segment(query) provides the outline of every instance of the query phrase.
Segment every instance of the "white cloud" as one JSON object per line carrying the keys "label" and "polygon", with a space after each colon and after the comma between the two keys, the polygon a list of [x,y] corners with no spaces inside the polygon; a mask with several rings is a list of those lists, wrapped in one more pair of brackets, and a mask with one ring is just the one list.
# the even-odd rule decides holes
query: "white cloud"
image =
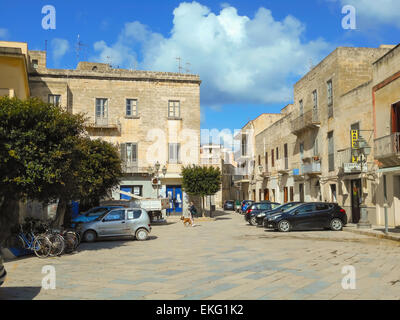
{"label": "white cloud", "polygon": [[347,5],[351,5],[355,7],[357,16],[363,24],[368,24],[369,26],[383,24],[390,24],[400,28],[400,1],[398,0],[340,0],[341,6]]}
{"label": "white cloud", "polygon": [[9,35],[8,30],[4,28],[0,28],[0,39],[4,40],[8,38]]}
{"label": "white cloud", "polygon": [[53,58],[55,65],[58,65],[60,61],[69,50],[70,46],[68,40],[64,39],[56,38],[51,41],[52,53]]}
{"label": "white cloud", "polygon": [[158,71],[177,71],[176,57],[182,57],[184,66],[187,61],[191,63],[191,72],[199,74],[203,82],[201,87],[202,103],[208,105],[217,105],[223,103],[235,103],[246,102],[263,103],[284,102],[290,100],[292,96],[293,77],[301,76],[307,71],[310,59],[317,62],[332,48],[323,40],[304,41],[305,26],[297,19],[290,15],[281,21],[275,20],[270,10],[263,8],[258,9],[254,17],[241,16],[234,7],[225,4],[217,15],[208,8],[196,2],[189,3],[183,2],[173,12],[173,27],[168,38],[153,32],[146,26],[137,21],[126,24],[115,43],[110,46],[103,41],[96,42],[94,47],[98,54],[94,59],[107,62],[106,57],[112,57],[113,63],[128,67],[137,60],[136,49],[141,51],[139,66],[144,69]]}

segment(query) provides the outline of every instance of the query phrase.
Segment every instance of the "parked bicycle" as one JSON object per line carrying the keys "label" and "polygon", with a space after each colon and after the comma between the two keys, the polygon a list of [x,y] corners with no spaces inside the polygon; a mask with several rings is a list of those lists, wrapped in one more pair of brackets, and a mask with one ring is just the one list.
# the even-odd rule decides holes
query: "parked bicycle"
{"label": "parked bicycle", "polygon": [[42,235],[35,235],[33,231],[33,224],[30,224],[28,232],[25,232],[23,225],[19,224],[16,228],[16,232],[7,239],[5,243],[6,247],[11,248],[19,249],[20,250],[24,250],[22,249],[33,251],[37,257],[41,258],[45,258],[49,256],[51,252],[52,248],[52,244],[46,236]]}

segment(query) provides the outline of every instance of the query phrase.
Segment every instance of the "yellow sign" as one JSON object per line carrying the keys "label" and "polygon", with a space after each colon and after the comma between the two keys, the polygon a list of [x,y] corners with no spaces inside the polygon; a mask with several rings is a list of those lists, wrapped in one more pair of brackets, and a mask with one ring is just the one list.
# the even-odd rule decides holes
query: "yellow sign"
{"label": "yellow sign", "polygon": [[359,136],[358,131],[359,130],[351,130],[351,134],[352,148],[357,148],[357,144]]}

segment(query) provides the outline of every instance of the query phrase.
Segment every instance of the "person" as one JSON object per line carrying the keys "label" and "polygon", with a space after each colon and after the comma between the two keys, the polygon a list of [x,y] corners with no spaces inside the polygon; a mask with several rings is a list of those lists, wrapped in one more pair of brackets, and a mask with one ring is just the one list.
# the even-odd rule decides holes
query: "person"
{"label": "person", "polygon": [[192,224],[192,226],[195,226],[194,221],[194,217],[197,213],[197,211],[196,207],[195,207],[193,202],[190,202],[190,205],[189,210],[191,218]]}

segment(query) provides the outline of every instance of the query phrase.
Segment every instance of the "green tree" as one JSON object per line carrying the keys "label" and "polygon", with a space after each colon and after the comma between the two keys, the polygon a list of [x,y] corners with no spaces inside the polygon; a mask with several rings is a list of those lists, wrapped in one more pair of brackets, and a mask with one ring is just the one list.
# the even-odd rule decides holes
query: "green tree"
{"label": "green tree", "polygon": [[74,160],[72,163],[69,174],[60,197],[56,217],[54,224],[58,226],[62,225],[65,219],[69,220],[70,216],[65,217],[66,212],[70,215],[70,211],[66,211],[68,201],[79,200],[81,204],[88,206],[95,206],[99,204],[100,199],[110,194],[112,188],[119,184],[119,179],[122,175],[121,162],[117,148],[111,144],[100,139],[92,140],[87,137],[82,137],[74,147],[73,156]]}
{"label": "green tree", "polygon": [[20,100],[16,98],[0,97],[0,228],[0,232],[4,237],[8,232],[7,226],[18,221],[18,201],[25,198],[38,200],[45,203],[58,198],[64,188],[68,172],[73,160],[72,156],[75,145],[84,132],[84,119],[82,115],[73,115],[57,107],[35,98]]}
{"label": "green tree", "polygon": [[194,165],[183,167],[181,174],[183,178],[182,186],[185,192],[190,195],[195,196],[201,197],[202,207],[202,213],[204,217],[205,196],[214,195],[220,190],[221,186],[221,172],[219,168],[211,167],[206,167]]}

